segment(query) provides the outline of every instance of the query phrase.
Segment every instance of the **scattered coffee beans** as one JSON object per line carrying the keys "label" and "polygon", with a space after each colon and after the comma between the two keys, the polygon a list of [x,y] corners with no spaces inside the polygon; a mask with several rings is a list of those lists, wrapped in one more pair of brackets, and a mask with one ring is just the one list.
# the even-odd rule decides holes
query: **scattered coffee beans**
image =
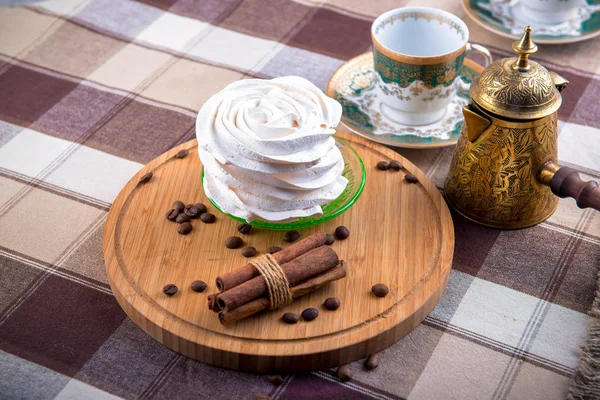
{"label": "scattered coffee beans", "polygon": [[389,292],[389,290],[388,288],[385,284],[381,283],[380,283],[373,286],[372,289],[373,294],[374,294],[378,297],[386,297]]}
{"label": "scattered coffee beans", "polygon": [[[167,212],[166,217],[169,221],[174,221],[180,224],[178,228],[178,233],[185,235],[189,234],[192,230],[191,219],[200,218],[205,223],[211,223],[215,222],[216,218],[213,214],[207,213],[207,208],[203,203],[191,204],[185,205],[182,201],[178,200],[172,204],[172,209]],[[174,156],[177,158],[184,158],[189,152],[185,150],[187,153],[182,157]]]}
{"label": "scattered coffee beans", "polygon": [[139,182],[140,184],[144,184],[150,181],[153,176],[153,174],[152,172],[148,172],[141,177]]}
{"label": "scattered coffee beans", "polygon": [[173,209],[172,209],[168,211],[166,215],[166,218],[171,221],[176,221],[177,216],[178,218],[179,213],[177,210]]}
{"label": "scattered coffee beans", "polygon": [[282,250],[282,248],[278,246],[272,246],[267,249],[267,253],[272,254],[274,254]]}
{"label": "scattered coffee beans", "polygon": [[217,220],[216,219],[215,215],[211,213],[206,212],[202,214],[201,214],[200,218],[202,222],[206,223],[208,224],[213,223]]}
{"label": "scattered coffee beans", "polygon": [[178,289],[176,285],[172,284],[168,284],[163,287],[163,293],[167,295],[168,296],[172,296],[177,293]]}
{"label": "scattered coffee beans", "polygon": [[389,165],[390,169],[394,170],[395,171],[400,171],[402,168],[402,166],[400,162],[395,160],[393,161],[391,161]]}
{"label": "scattered coffee beans", "polygon": [[335,237],[331,234],[327,234],[326,241],[325,240],[325,245],[332,245],[335,241]]}
{"label": "scattered coffee beans", "polygon": [[285,233],[283,240],[290,243],[294,242],[300,238],[300,233],[297,231],[289,231]]}
{"label": "scattered coffee beans", "polygon": [[243,245],[243,241],[240,237],[234,236],[227,238],[225,242],[225,246],[230,249],[235,249],[239,248]]}
{"label": "scattered coffee beans", "polygon": [[414,184],[418,183],[418,179],[415,175],[411,174],[406,174],[404,177],[405,180],[410,183]]}
{"label": "scattered coffee beans", "polygon": [[201,212],[201,211],[196,205],[192,204],[187,204],[189,205],[185,206],[184,213],[193,219],[198,218],[199,218],[202,213]]}
{"label": "scattered coffee beans", "polygon": [[248,246],[242,249],[242,254],[243,256],[248,258],[250,257],[254,257],[257,253],[256,247]]}
{"label": "scattered coffee beans", "polygon": [[175,158],[182,159],[180,158],[184,158],[189,154],[189,150],[185,149],[181,150],[175,155]]}
{"label": "scattered coffee beans", "polygon": [[179,223],[183,223],[188,222],[192,219],[187,215],[188,214],[182,213],[176,216],[175,222]]}
{"label": "scattered coffee beans", "polygon": [[350,368],[346,365],[341,365],[343,366],[339,366],[336,372],[336,376],[343,382],[347,382],[351,379],[353,374]]}
{"label": "scattered coffee beans", "polygon": [[173,209],[178,211],[180,213],[184,211],[185,205],[183,202],[179,201],[175,201],[172,206]]}
{"label": "scattered coffee beans", "polygon": [[284,378],[280,375],[269,375],[268,378],[269,382],[276,386],[277,386],[281,385],[284,381]]}
{"label": "scattered coffee beans", "polygon": [[207,285],[204,281],[200,280],[197,280],[193,282],[192,281],[191,288],[194,292],[198,292],[200,293],[204,291],[207,287]]}
{"label": "scattered coffee beans", "polygon": [[251,232],[252,228],[253,227],[249,224],[240,224],[237,228],[238,232],[242,233],[243,234],[247,234]]}
{"label": "scattered coffee beans", "polygon": [[364,363],[364,367],[368,370],[372,370],[378,367],[379,363],[379,356],[376,352],[375,354],[371,354],[365,361]]}
{"label": "scattered coffee beans", "polygon": [[306,308],[301,314],[303,320],[308,321],[306,322],[311,321],[317,318],[318,316],[318,310],[315,308]]}
{"label": "scattered coffee beans", "polygon": [[348,238],[350,234],[350,233],[347,227],[343,226],[338,226],[335,231],[335,237],[340,240],[343,240]]}
{"label": "scattered coffee beans", "polygon": [[298,315],[294,313],[289,312],[284,314],[283,313],[282,320],[286,323],[291,324],[295,324],[299,321],[299,317]]}
{"label": "scattered coffee beans", "polygon": [[337,310],[340,306],[340,301],[339,299],[334,297],[329,297],[331,298],[327,298],[324,303],[324,307],[329,310]]}
{"label": "scattered coffee beans", "polygon": [[181,223],[178,228],[178,233],[185,235],[189,234],[192,230],[193,229],[191,224],[188,222],[183,222],[185,223]]}
{"label": "scattered coffee beans", "polygon": [[198,203],[194,205],[199,209],[201,215],[202,214],[207,212],[207,207],[202,203]]}
{"label": "scattered coffee beans", "polygon": [[377,163],[376,167],[380,170],[388,170],[390,167],[390,163],[386,161],[381,161]]}

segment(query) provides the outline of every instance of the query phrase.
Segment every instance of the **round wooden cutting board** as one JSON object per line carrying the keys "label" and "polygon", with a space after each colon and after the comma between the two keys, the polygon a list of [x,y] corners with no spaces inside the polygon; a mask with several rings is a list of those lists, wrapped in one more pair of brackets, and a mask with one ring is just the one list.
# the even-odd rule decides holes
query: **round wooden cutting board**
{"label": "round wooden cutting board", "polygon": [[[347,212],[324,224],[302,230],[302,237],[320,231],[332,233],[338,225],[346,225],[351,231],[349,239],[335,242],[332,247],[347,264],[347,276],[278,310],[261,313],[227,327],[221,325],[217,315],[207,308],[207,295],[216,292],[215,277],[244,265],[249,261],[241,255],[241,249],[229,250],[223,244],[228,236],[239,235],[262,255],[270,245],[286,246],[282,232],[254,228],[250,234],[242,235],[237,232],[238,223],[215,210],[204,195],[200,179],[201,169],[195,140],[180,145],[149,163],[124,187],[111,208],[105,225],[103,244],[109,282],[118,302],[137,325],[164,345],[187,356],[216,366],[256,372],[280,371],[287,372],[323,369],[363,358],[392,344],[407,334],[421,322],[439,301],[448,280],[454,248],[454,231],[450,213],[441,195],[431,181],[410,162],[391,150],[354,135],[339,133],[362,157],[367,171],[366,187],[360,198]],[[191,203],[204,202],[217,217],[216,224],[206,224],[192,219],[193,230],[187,237],[177,233],[177,224],[166,219],[165,215],[175,200]],[[300,313],[310,306],[320,310],[317,320],[289,325],[279,319],[284,312]],[[377,161],[398,159],[404,167],[401,172],[376,170]],[[391,290],[386,298],[378,298],[370,292],[375,283],[385,283]],[[321,306],[327,297],[339,297],[342,306],[336,311],[328,311]],[[210,285],[204,293],[196,293],[190,289],[191,282],[200,279]],[[170,298],[161,289],[168,283],[176,284],[180,291]],[[411,184],[402,179],[407,172],[419,177],[419,183]],[[141,177],[151,170],[154,175],[147,184],[138,184]],[[190,154],[183,159],[173,158],[180,149],[190,149]]]}

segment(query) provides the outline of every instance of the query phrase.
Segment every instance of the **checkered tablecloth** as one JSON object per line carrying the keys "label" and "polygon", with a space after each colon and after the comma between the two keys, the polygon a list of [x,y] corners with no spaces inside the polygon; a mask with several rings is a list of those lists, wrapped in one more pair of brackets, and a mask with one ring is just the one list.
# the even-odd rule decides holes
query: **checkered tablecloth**
{"label": "checkered tablecloth", "polygon": [[[232,81],[250,77],[305,76],[323,89],[332,73],[348,59],[370,49],[370,21],[385,10],[404,5],[432,5],[452,11],[468,22],[472,40],[489,46],[497,57],[509,55],[510,41],[485,32],[466,17],[458,1],[270,0],[53,0],[40,2],[3,0],[21,5],[0,8],[0,398],[58,398],[62,399],[127,398],[253,399],[259,391],[278,399],[323,398],[355,399],[519,398],[564,399],[585,338],[600,258],[600,212],[579,210],[571,199],[562,200],[553,218],[533,228],[516,231],[500,231],[477,226],[455,215],[456,247],[452,273],[442,301],[418,328],[381,354],[381,367],[369,373],[360,362],[353,363],[354,380],[341,384],[330,370],[286,377],[284,383],[276,388],[263,376],[220,369],[188,359],[160,345],[130,322],[115,300],[107,282],[100,238],[109,206],[121,188],[142,165],[176,145],[193,138],[195,115],[206,99]],[[560,110],[559,160],[584,172],[584,178],[600,180],[600,38],[583,43],[542,47],[536,58],[571,81]],[[424,151],[398,150],[442,186],[453,148]]]}

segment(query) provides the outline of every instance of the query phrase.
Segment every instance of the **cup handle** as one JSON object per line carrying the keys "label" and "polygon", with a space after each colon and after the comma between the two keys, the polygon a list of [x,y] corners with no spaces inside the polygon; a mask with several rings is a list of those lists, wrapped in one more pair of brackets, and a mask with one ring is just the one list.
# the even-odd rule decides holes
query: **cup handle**
{"label": "cup handle", "polygon": [[[465,58],[469,53],[474,52],[480,53],[484,58],[484,67],[486,67],[492,63],[492,56],[488,49],[485,47],[477,44],[467,43],[466,47]],[[464,92],[469,92],[470,88],[470,83],[465,82],[460,78],[457,80],[458,84],[458,90]]]}

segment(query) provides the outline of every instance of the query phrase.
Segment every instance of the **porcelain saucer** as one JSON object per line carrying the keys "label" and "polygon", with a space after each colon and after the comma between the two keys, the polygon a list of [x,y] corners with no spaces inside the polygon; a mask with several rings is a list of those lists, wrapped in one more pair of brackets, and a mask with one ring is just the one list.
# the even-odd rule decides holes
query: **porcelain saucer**
{"label": "porcelain saucer", "polygon": [[[375,86],[375,76],[373,70],[373,57],[371,52],[353,58],[339,68],[334,74],[328,83],[326,93],[340,102],[343,110],[342,125],[351,132],[357,134],[373,141],[392,146],[408,148],[430,148],[450,146],[456,144],[464,119],[461,108],[469,102],[469,96],[465,93],[457,94],[446,110],[444,117],[439,121],[433,124],[418,126],[408,126],[396,122],[388,116],[382,102],[377,97]],[[465,60],[461,73],[463,81],[470,83],[484,68],[471,60]]]}
{"label": "porcelain saucer", "polygon": [[553,25],[534,23],[523,18],[521,10],[523,0],[514,4],[514,0],[463,0],[463,7],[468,15],[477,23],[486,29],[502,36],[517,39],[522,35],[524,26],[533,25],[532,39],[539,44],[556,44],[578,42],[600,35],[600,0],[588,0],[586,5],[579,7],[576,13],[576,17],[562,23]]}

